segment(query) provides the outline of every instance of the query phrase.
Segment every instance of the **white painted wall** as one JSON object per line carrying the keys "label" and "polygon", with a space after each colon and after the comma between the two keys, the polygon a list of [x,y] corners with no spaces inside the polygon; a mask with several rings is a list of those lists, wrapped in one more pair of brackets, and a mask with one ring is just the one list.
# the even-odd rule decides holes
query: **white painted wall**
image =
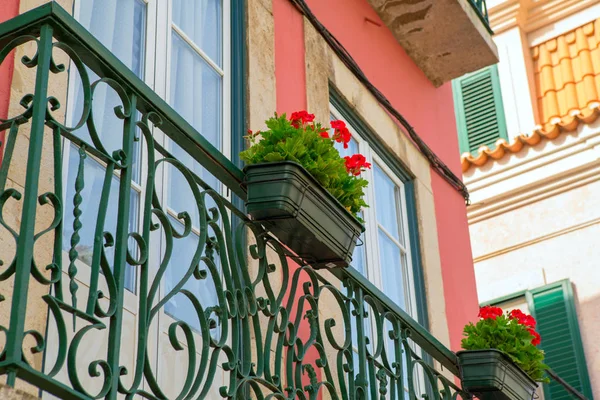
{"label": "white painted wall", "polygon": [[[463,175],[473,200],[468,212],[479,299],[482,302],[568,278],[573,284],[583,344],[594,395],[600,398],[600,341],[596,338],[600,328],[600,119],[592,124],[579,126],[576,132],[562,134],[553,141],[544,140],[534,147],[526,147],[518,153],[509,155],[498,161],[491,160],[481,168],[472,167]],[[592,0],[570,1],[540,0],[538,5],[521,0],[516,23],[503,25],[494,38],[500,54],[499,73],[509,140],[521,134],[532,132],[538,122],[535,88],[532,71],[531,47],[576,28],[600,17],[600,2]],[[519,0],[488,0],[492,20],[503,21],[503,13],[519,8]],[[543,5],[547,5],[548,14],[543,16]],[[582,2],[590,5],[581,11]],[[549,22],[540,26],[543,17]]]}
{"label": "white painted wall", "polygon": [[532,148],[527,148],[498,162],[491,162],[481,169],[472,168],[465,174],[465,181],[470,190],[473,202],[468,210],[471,238],[479,300],[484,302],[525,289],[531,289],[567,278],[573,283],[576,299],[576,306],[590,379],[595,396],[600,396],[600,342],[596,339],[600,328],[600,119],[593,124],[582,126],[574,133],[564,133],[554,141],[544,141]]}

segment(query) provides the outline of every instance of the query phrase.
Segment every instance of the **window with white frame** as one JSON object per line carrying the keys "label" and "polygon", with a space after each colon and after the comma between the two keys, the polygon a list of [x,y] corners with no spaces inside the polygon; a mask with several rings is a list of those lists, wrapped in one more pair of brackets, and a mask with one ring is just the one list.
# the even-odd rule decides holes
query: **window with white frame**
{"label": "window with white frame", "polygon": [[[230,156],[230,41],[229,0],[75,0],[73,11],[75,18],[128,67],[160,95],[198,131],[227,156]],[[107,165],[88,155],[85,160],[86,166],[84,202],[82,206],[83,229],[80,233],[79,262],[90,265],[95,223],[100,201],[92,193],[100,193]],[[121,103],[114,90],[101,83],[95,89],[93,103],[95,124],[101,140],[109,153],[121,147],[122,135],[122,121],[114,115],[113,108]],[[163,171],[160,195],[175,226],[179,224],[177,214],[182,211],[189,211],[193,220],[197,209],[189,186],[175,168],[168,167]],[[143,185],[146,174],[145,147],[141,141],[135,143],[135,169],[132,185],[130,231],[139,231]],[[155,130],[154,138],[191,170],[218,192],[222,190],[219,181],[209,174],[181,148]],[[188,250],[196,248],[193,242],[198,240],[198,227],[194,226],[191,235],[175,249],[171,264],[165,275],[163,293],[171,289],[184,273],[183,269],[171,267],[184,259],[191,260]],[[70,70],[67,121],[75,126],[83,109],[83,89],[76,69],[72,66]],[[74,144],[65,140],[66,200],[72,202],[79,159],[79,148]],[[176,296],[165,307],[166,312],[176,318],[188,320],[193,326],[195,311],[189,303]],[[198,296],[205,308],[213,304],[214,288],[206,287],[208,280],[192,280],[184,287]],[[66,212],[63,250],[69,250],[73,219],[72,213]],[[126,287],[135,294],[135,269],[131,267],[126,275]],[[114,234],[117,213],[108,213],[104,229]],[[117,191],[113,188],[108,209],[117,210]],[[92,141],[85,125],[75,133],[86,141]],[[115,173],[112,185],[118,186],[119,174]],[[91,83],[99,78],[89,71]],[[110,260],[113,255],[109,250],[106,255]]]}
{"label": "window with white frame", "polygon": [[[359,135],[351,124],[346,121],[335,107],[330,105],[330,120],[343,120],[353,136],[346,149],[339,143],[334,144],[342,156],[350,156],[357,153],[363,154],[372,167],[360,175],[370,182],[365,192],[365,202],[370,206],[362,210],[360,216],[364,220],[365,231],[361,237],[363,245],[356,247],[352,259],[352,266],[368,279],[411,316],[417,319],[416,291],[413,274],[413,265],[411,256],[410,233],[408,226],[407,196],[404,183],[365,140]],[[365,334],[368,338],[375,330],[374,321],[365,325]],[[425,387],[422,373],[418,370],[415,382],[416,387]],[[352,334],[355,363],[358,361],[356,335]],[[408,378],[405,374],[404,381],[405,395],[408,399]],[[395,362],[393,349],[389,346],[388,356]],[[404,353],[402,363],[406,371],[406,357]],[[377,339],[372,339],[369,345],[370,350]],[[416,352],[420,354],[420,349],[413,347]],[[386,321],[387,329],[392,329]]]}
{"label": "window with white frame", "polygon": [[[168,60],[167,95],[169,103],[195,128],[215,146],[225,154],[230,154],[229,144],[228,125],[230,109],[227,105],[230,78],[229,69],[229,35],[224,27],[229,26],[228,21],[224,16],[229,14],[228,0],[173,0],[169,9],[170,15],[167,52],[170,56]],[[184,210],[191,213],[192,221],[198,221],[197,208],[191,190],[179,171],[173,167],[167,167],[165,172],[166,202],[168,210],[174,224],[183,227],[176,219],[177,213]],[[178,243],[180,248],[175,250],[165,281],[164,289],[167,293],[183,276],[187,268],[173,268],[174,265],[183,265],[180,261],[192,259],[199,240],[199,227],[194,226],[191,235],[185,239],[186,243]],[[221,192],[222,188],[220,182],[205,170],[186,152],[171,140],[166,139],[167,148],[174,156],[214,189]],[[203,280],[189,279],[183,288],[195,294],[205,309],[218,303],[216,290],[211,279]],[[177,294],[165,307],[165,311],[173,317],[185,320],[195,327],[199,329],[195,308],[182,294]],[[209,270],[206,265],[202,265],[201,269]],[[207,196],[209,207],[213,206]],[[209,237],[214,234],[209,228]],[[217,268],[220,262],[216,259]]]}
{"label": "window with white frame", "polygon": [[[370,182],[365,194],[365,201],[369,206],[360,213],[366,229],[362,237],[363,245],[357,246],[352,258],[352,266],[360,272],[410,315],[417,316],[412,259],[411,261],[410,233],[408,228],[406,191],[403,182],[371,147],[353,128],[348,122],[344,121],[353,135],[347,149],[337,142],[336,147],[342,156],[348,156],[358,153],[363,154],[372,166],[370,170],[363,172],[362,177]],[[330,119],[344,120],[340,112],[332,106]]]}
{"label": "window with white frame", "polygon": [[[73,12],[78,21],[140,78],[144,79],[147,74],[148,5],[144,0],[75,1]],[[80,206],[82,227],[79,233],[80,241],[77,247],[79,261],[90,266],[93,249],[95,223],[100,205],[100,200],[96,194],[101,193],[106,169],[102,162],[88,155],[85,159],[85,184],[81,195],[84,200]],[[123,122],[113,113],[113,108],[122,103],[115,92],[107,84],[101,83],[96,86],[93,95],[93,107],[95,127],[100,141],[109,153],[122,147],[122,136],[113,134],[121,131]],[[131,209],[129,225],[130,231],[138,230],[142,180],[141,143],[136,141],[134,151],[134,169],[131,187]],[[72,66],[70,70],[67,116],[68,125],[75,126],[83,113],[83,89],[78,71]],[[75,192],[75,182],[79,161],[79,149],[73,142],[65,141],[64,156],[64,169],[67,175],[65,193],[67,201],[72,200]],[[68,212],[65,215],[63,249],[68,252],[70,246],[70,239],[73,232],[73,214]],[[115,172],[111,185],[111,195],[108,201],[108,209],[117,210],[119,175]],[[116,229],[117,213],[107,213],[104,229],[114,236]],[[125,287],[131,291],[135,291],[135,269],[129,266],[125,275]],[[87,142],[91,143],[89,128],[85,125],[74,133]],[[114,247],[107,247],[106,256],[110,261],[114,256]],[[91,82],[97,81],[99,77],[87,69]]]}

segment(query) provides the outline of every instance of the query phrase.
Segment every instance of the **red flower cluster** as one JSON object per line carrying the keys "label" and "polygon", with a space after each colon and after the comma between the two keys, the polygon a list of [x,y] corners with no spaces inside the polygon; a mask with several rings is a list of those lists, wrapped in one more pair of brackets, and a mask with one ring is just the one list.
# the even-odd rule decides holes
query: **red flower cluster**
{"label": "red flower cluster", "polygon": [[517,309],[511,311],[509,315],[511,319],[517,319],[520,324],[533,328],[536,326],[536,322],[534,318],[530,315],[525,314],[521,311]]}
{"label": "red flower cluster", "polygon": [[539,333],[537,332],[532,328],[528,328],[529,333],[534,337],[531,343],[535,346],[539,345],[541,342],[541,337]]}
{"label": "red flower cluster", "polygon": [[502,315],[503,314],[503,310],[502,309],[498,307],[489,306],[485,306],[480,308],[479,314],[478,316],[483,319],[494,319]]}
{"label": "red flower cluster", "polygon": [[528,331],[533,337],[532,344],[536,346],[541,343],[541,337],[538,332],[535,331],[536,322],[534,318],[530,315],[528,315],[517,309],[510,311],[509,317],[512,319],[515,319],[522,325],[526,326]]}
{"label": "red flower cluster", "polygon": [[315,118],[315,114],[310,114],[306,111],[302,110],[304,111],[300,111],[292,113],[291,118],[290,116],[291,125],[295,127],[296,128],[300,128],[300,126],[306,123],[313,122]]}
{"label": "red flower cluster", "polygon": [[348,144],[351,139],[351,134],[346,125],[343,121],[339,120],[331,121],[331,126],[334,130],[333,139],[339,143],[343,143],[345,149],[348,148]]}
{"label": "red flower cluster", "polygon": [[344,157],[345,161],[346,170],[352,175],[357,176],[363,171],[370,168],[371,164],[367,162],[365,157],[360,154],[354,154],[356,155]]}

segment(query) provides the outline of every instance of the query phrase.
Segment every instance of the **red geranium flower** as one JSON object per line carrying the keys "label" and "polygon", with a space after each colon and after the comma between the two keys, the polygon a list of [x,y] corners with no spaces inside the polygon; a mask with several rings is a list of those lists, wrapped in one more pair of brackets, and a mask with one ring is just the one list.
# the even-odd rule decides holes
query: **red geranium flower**
{"label": "red geranium flower", "polygon": [[522,312],[522,311],[518,309],[513,309],[509,314],[510,318],[519,320],[525,317],[527,315]]}
{"label": "red geranium flower", "polygon": [[501,308],[497,307],[490,306],[480,307],[480,311],[478,316],[483,319],[494,319],[503,314],[503,310]]}
{"label": "red geranium flower", "polygon": [[315,114],[310,114],[306,111],[302,110],[302,111],[293,112],[290,118],[291,123],[295,128],[299,128],[302,125],[306,123],[313,122],[315,118]]}
{"label": "red geranium flower", "polygon": [[327,129],[326,128],[322,128],[322,129],[319,133],[321,137],[328,139],[329,138],[329,134]]}
{"label": "red geranium flower", "polygon": [[332,128],[336,130],[346,128],[346,126],[344,122],[340,120],[335,120],[330,122]]}
{"label": "red geranium flower", "polygon": [[509,315],[511,319],[517,319],[520,324],[530,327],[534,328],[536,324],[536,322],[534,318],[530,315],[528,315],[517,309],[511,311]]}
{"label": "red geranium flower", "polygon": [[541,337],[539,333],[537,332],[532,328],[528,328],[529,333],[533,336],[531,343],[535,346],[539,345],[541,342]]}
{"label": "red geranium flower", "polygon": [[348,144],[351,139],[351,134],[346,125],[343,121],[339,120],[331,121],[331,126],[334,130],[334,134],[332,138],[339,143],[343,143],[345,149],[348,148]]}
{"label": "red geranium flower", "polygon": [[345,160],[345,164],[347,172],[355,176],[359,176],[362,171],[371,167],[370,163],[366,162],[366,158],[360,154],[356,154],[352,156],[348,156],[344,157]]}

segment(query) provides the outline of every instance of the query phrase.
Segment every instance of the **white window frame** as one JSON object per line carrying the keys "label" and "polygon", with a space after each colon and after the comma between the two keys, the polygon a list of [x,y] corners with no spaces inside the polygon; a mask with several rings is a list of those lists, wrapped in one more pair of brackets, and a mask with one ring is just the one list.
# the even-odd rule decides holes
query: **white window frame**
{"label": "white window frame", "polygon": [[[161,65],[157,65],[156,84],[157,92],[170,104],[171,74],[172,32],[178,34],[181,39],[214,70],[222,77],[222,129],[221,145],[219,149],[229,160],[231,158],[231,39],[230,0],[222,0],[222,67],[220,67],[185,34],[183,30],[174,23],[172,16],[173,12],[172,8],[173,2],[178,0],[158,0],[158,16],[164,13],[168,16],[157,23],[158,29],[157,54],[160,54],[160,48],[167,55],[166,62]],[[168,206],[168,168],[162,167],[162,189],[160,193],[162,203],[169,216],[177,219],[177,211]],[[166,329],[176,319],[163,308],[160,313],[159,319],[162,330]],[[166,149],[169,140],[160,129],[154,129],[154,138],[161,142]],[[230,200],[230,191],[221,184],[220,191],[222,196]],[[159,291],[161,296],[165,294],[165,282],[164,278]],[[197,227],[193,227],[191,235],[201,236]],[[198,332],[193,331],[197,341],[202,340]],[[230,211],[228,210],[229,217],[231,218]]]}
{"label": "white window frame", "polygon": [[[378,232],[380,225],[377,220],[374,169],[376,164],[399,189],[400,204],[396,201],[397,212],[401,219],[398,223],[402,225],[400,234],[404,236],[404,245],[383,229],[384,233],[404,252],[406,259],[406,265],[402,268],[406,309],[403,310],[416,319],[418,315],[414,274],[414,268],[411,250],[411,239],[408,219],[407,198],[405,184],[384,161],[369,144],[342,115],[335,106],[330,103],[330,114],[336,119],[343,121],[351,132],[352,138],[358,145],[358,150],[373,167],[360,175],[370,183],[365,191],[364,200],[370,207],[363,209],[363,217],[365,228],[364,236],[365,256],[365,277],[383,292],[382,271],[380,264],[380,256]],[[425,377],[423,371],[418,371],[414,383],[416,393],[424,392],[425,384]],[[370,332],[377,332],[375,321],[371,317]],[[422,353],[420,349],[411,342],[411,348],[418,354]],[[358,351],[353,345],[353,353]],[[404,387],[405,392],[409,389]]]}
{"label": "white window frame", "polygon": [[[172,5],[174,0],[138,0],[146,4],[146,13],[143,75],[142,80],[162,98],[169,102],[170,86],[171,39],[172,19]],[[223,77],[222,84],[221,146],[216,146],[227,158],[232,159],[231,104],[231,0],[222,0],[222,67],[218,67],[206,54],[199,49],[176,27],[180,36],[212,67]],[[149,332],[153,357],[153,367],[158,375],[166,365],[160,361],[161,336],[168,332],[168,328],[176,319],[171,316],[162,308]],[[142,230],[145,186],[148,170],[147,162],[148,158],[146,146],[142,144],[140,155],[140,183],[131,182],[132,188],[139,193],[138,222],[138,232]],[[165,168],[161,167],[163,171],[159,171],[155,179],[156,189],[168,214],[176,218],[176,213],[168,207],[167,199],[168,175]],[[133,314],[138,315],[138,295],[140,275],[140,268],[135,268],[135,292],[125,291],[123,308]],[[69,154],[72,142],[63,137],[63,182],[67,182]],[[90,281],[90,267],[82,261],[76,260],[78,271],[78,280],[87,285]],[[73,99],[76,94],[78,74],[69,74],[67,82],[67,99]],[[151,257],[161,254],[164,244],[160,232],[152,232],[152,241],[160,240],[160,245],[156,248],[148,249]],[[153,139],[164,147],[167,143],[167,137],[160,129],[152,128]],[[65,114],[68,119],[79,117],[73,115],[76,105],[73,101],[67,101]],[[73,15],[77,20],[81,11],[81,3],[88,0],[74,0]],[[63,273],[67,273],[69,264],[68,253],[63,251]],[[221,184],[221,195],[230,201],[230,191]],[[165,293],[165,279],[160,284],[158,296],[162,297]],[[150,274],[154,273],[159,266],[155,262],[150,264]],[[199,332],[194,331],[196,343],[202,343],[202,338]],[[104,280],[100,279],[99,288],[107,293]],[[194,226],[192,234],[199,235],[198,229]],[[66,198],[66,184],[63,188],[63,198]],[[89,157],[104,164],[88,153]],[[215,385],[224,384],[216,379]],[[76,68],[71,61],[70,68]],[[231,219],[231,211],[227,211]],[[134,331],[138,328],[135,324]]]}
{"label": "white window frame", "polygon": [[[141,79],[152,88],[154,84],[155,51],[148,51],[154,48],[156,35],[155,24],[149,24],[156,19],[156,0],[136,0],[146,5],[146,13],[143,75]],[[131,180],[131,187],[139,195],[137,226],[138,231],[141,231],[143,225],[142,210],[145,187],[144,183],[147,176],[147,166],[144,162],[147,158],[147,148],[142,144],[139,158],[140,170],[139,183]],[[77,122],[72,118],[79,118],[79,115],[73,115],[76,106],[74,102],[69,100],[75,98],[77,86],[78,74],[69,73],[67,81],[67,98],[65,116],[69,126]],[[67,194],[67,182],[69,171],[69,159],[73,144],[70,140],[62,138],[62,157],[63,183],[64,181],[62,198],[65,199]],[[124,307],[133,313],[137,308],[137,295],[139,283],[139,268],[135,268],[134,282],[134,291],[126,290],[124,298]],[[89,277],[90,266],[80,260],[74,261],[79,272]],[[78,22],[81,14],[81,2],[89,0],[75,0],[73,4],[73,16]],[[105,163],[88,153],[88,157],[102,165]],[[71,60],[69,69],[73,72],[76,68]],[[120,177],[119,170],[114,170],[114,177]],[[89,282],[89,278],[83,277],[84,281]],[[68,268],[67,262],[62,269]]]}
{"label": "white window frame", "polygon": [[[172,49],[171,32],[175,31],[189,46],[223,78],[222,97],[222,103],[221,108],[223,113],[221,145],[219,149],[227,158],[231,160],[231,33],[230,6],[232,0],[222,0],[222,67],[220,67],[185,34],[182,29],[176,26],[172,19],[172,2],[181,0],[151,0],[157,1],[156,44],[156,54],[166,54],[164,63],[156,62],[156,76],[154,89],[165,101],[170,102],[171,53]],[[166,18],[159,18],[160,15],[166,15]]]}
{"label": "white window frame", "polygon": [[403,245],[384,230],[387,236],[402,249],[407,261],[403,274],[406,307],[405,311],[413,317],[417,317],[416,294],[414,280],[414,271],[411,250],[411,240],[408,221],[407,199],[405,185],[402,181],[361,136],[356,131],[352,125],[344,119],[342,115],[334,106],[330,104],[330,113],[337,119],[344,121],[352,135],[352,139],[357,142],[359,152],[374,166],[370,169],[360,175],[370,183],[365,192],[365,202],[370,206],[363,210],[364,216],[365,234],[364,232],[365,241],[366,271],[366,278],[378,288],[383,291],[382,273],[380,262],[380,255],[378,234],[379,224],[377,220],[374,181],[374,169],[375,164],[386,174],[399,189],[399,195],[401,199],[401,204],[396,203],[402,231],[401,233],[405,239],[405,244]]}
{"label": "white window frame", "polygon": [[[222,120],[221,145],[219,149],[227,158],[231,159],[232,140],[231,135],[231,39],[230,31],[231,27],[230,14],[231,0],[222,0],[222,67],[220,67],[197,46],[191,40],[172,20],[172,2],[180,0],[137,0],[146,4],[145,44],[144,53],[143,81],[154,90],[157,94],[168,102],[170,93],[171,35],[172,29],[205,61],[222,77]],[[146,162],[148,156],[146,146],[142,145],[140,157],[140,184],[132,181],[131,186],[139,194],[138,221],[138,229],[142,230],[143,218],[143,195],[145,191],[145,181],[148,173]],[[156,186],[169,215],[176,217],[176,212],[167,206],[167,194],[168,181],[166,168],[163,168],[163,177],[157,177]],[[126,308],[137,309],[137,293],[139,281],[139,268],[136,268],[134,292],[126,291],[125,302]],[[63,167],[64,175],[63,180],[66,182],[71,144],[67,139],[63,139]],[[78,74],[69,74],[67,90],[68,99],[74,98],[77,86]],[[153,137],[156,142],[165,146],[168,139],[160,129],[153,129]],[[86,0],[75,0],[73,6],[73,15],[77,20],[81,12],[81,2]],[[73,115],[75,107],[74,102],[67,101],[66,114],[67,118],[78,117]],[[230,199],[230,191],[222,186],[221,190],[224,197]],[[84,262],[77,260],[78,269],[90,268]],[[66,184],[63,190],[63,198],[66,198]],[[92,158],[102,165],[103,162],[88,154]],[[192,234],[198,234],[198,229],[194,228]],[[119,176],[119,172],[115,170],[115,176]],[[76,68],[72,62],[70,68]],[[156,56],[164,53],[164,57]]]}

